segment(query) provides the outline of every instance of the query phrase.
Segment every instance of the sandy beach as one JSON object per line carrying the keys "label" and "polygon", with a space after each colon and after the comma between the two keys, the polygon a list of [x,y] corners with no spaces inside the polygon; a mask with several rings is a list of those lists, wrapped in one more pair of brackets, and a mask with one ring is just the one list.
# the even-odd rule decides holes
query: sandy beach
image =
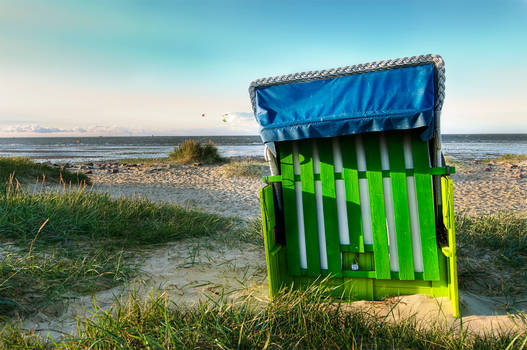
{"label": "sandy beach", "polygon": [[[258,217],[260,215],[258,191],[263,185],[260,177],[232,177],[225,174],[225,165],[202,165],[198,166],[157,163],[124,164],[119,162],[109,163],[89,163],[92,165],[75,166],[72,170],[87,172],[94,184],[94,189],[110,193],[114,196],[145,197],[154,201],[173,202],[181,205],[198,207],[213,212],[229,216],[238,216],[244,218]],[[510,210],[527,211],[527,161],[517,162],[472,162],[462,163],[456,167],[456,173],[451,176],[454,181],[456,212],[465,212],[469,214],[479,214]],[[266,169],[261,175],[268,174]]]}
{"label": "sandy beach", "polygon": [[[226,216],[237,216],[243,218],[259,217],[260,211],[258,195],[259,188],[263,185],[261,177],[231,177],[226,175],[225,170],[226,165],[184,165],[160,163],[127,164],[117,163],[96,163],[78,170],[88,172],[93,182],[93,188],[98,191],[108,192],[113,196],[142,197],[159,202],[170,202],[185,206],[195,207]],[[265,171],[262,175],[269,174]]]}

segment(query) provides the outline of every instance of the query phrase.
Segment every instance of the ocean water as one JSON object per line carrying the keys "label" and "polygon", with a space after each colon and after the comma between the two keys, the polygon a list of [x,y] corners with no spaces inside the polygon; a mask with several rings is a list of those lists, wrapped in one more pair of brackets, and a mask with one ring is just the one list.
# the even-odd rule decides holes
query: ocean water
{"label": "ocean water", "polygon": [[193,139],[202,142],[212,141],[217,145],[220,155],[224,157],[253,156],[262,156],[264,148],[259,136],[206,136],[194,137],[172,136],[154,136],[152,137],[93,137],[73,138],[69,137],[59,138],[0,138],[0,156],[13,156],[28,157],[38,162],[67,163],[111,160],[133,158],[152,158],[165,157],[173,150],[174,146],[187,139]]}
{"label": "ocean water", "polygon": [[[66,163],[113,160],[128,158],[147,158],[166,157],[172,150],[174,146],[186,139],[193,139],[203,142],[210,140],[216,144],[221,155],[225,157],[252,156],[262,156],[264,149],[259,136],[210,136],[194,137],[172,136],[154,136],[152,137],[105,137],[65,138],[0,138],[0,156],[17,156],[28,157],[39,162]],[[463,135],[443,135],[443,150],[446,155],[460,159],[469,160],[477,160],[495,157],[508,153],[521,154],[527,154],[527,134],[467,134]]]}

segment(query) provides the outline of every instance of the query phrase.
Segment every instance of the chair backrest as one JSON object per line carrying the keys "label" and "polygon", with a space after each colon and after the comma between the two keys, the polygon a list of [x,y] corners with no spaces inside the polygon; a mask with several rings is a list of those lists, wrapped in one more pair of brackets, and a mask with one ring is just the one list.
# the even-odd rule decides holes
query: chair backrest
{"label": "chair backrest", "polygon": [[330,138],[277,142],[282,180],[283,208],[286,240],[288,273],[293,276],[316,276],[328,274],[344,277],[361,277],[381,279],[420,280],[434,281],[439,279],[438,252],[436,235],[432,178],[428,142],[421,140],[418,130],[380,133],[370,133]]}

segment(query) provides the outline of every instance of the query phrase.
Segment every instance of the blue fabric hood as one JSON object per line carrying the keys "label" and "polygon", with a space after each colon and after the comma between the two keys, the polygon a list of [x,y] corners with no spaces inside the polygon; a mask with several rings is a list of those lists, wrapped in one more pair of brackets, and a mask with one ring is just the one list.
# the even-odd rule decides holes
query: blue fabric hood
{"label": "blue fabric hood", "polygon": [[255,116],[261,126],[260,133],[264,142],[269,142],[330,137],[370,132],[413,129],[425,127],[422,138],[428,141],[433,135],[434,126],[435,86],[434,63],[348,75],[323,79],[284,83],[255,87]]}

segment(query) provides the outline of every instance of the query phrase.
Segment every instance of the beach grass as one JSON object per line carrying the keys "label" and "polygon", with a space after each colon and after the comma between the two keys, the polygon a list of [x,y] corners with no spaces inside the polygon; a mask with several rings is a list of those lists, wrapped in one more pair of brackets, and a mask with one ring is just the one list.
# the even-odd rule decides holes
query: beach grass
{"label": "beach grass", "polygon": [[4,184],[12,177],[20,182],[25,182],[44,181],[50,183],[62,183],[85,184],[91,184],[90,180],[84,173],[74,173],[62,168],[53,167],[47,164],[42,164],[36,163],[28,158],[18,157],[0,157],[0,183]]}
{"label": "beach grass", "polygon": [[173,152],[169,154],[169,158],[176,162],[183,163],[193,163],[214,164],[224,161],[219,155],[217,148],[213,142],[211,141],[204,143],[194,140],[185,140],[174,148]]}
{"label": "beach grass", "polygon": [[503,296],[514,299],[519,296],[524,296],[527,289],[527,213],[517,212],[504,212],[477,216],[466,215],[462,213],[456,217],[459,280],[461,288],[483,294],[494,296]]}
{"label": "beach grass", "polygon": [[148,300],[140,300],[132,293],[127,301],[115,304],[113,308],[107,311],[96,308],[92,317],[79,322],[77,334],[53,344],[10,324],[0,331],[0,338],[6,347],[28,348],[99,349],[304,349],[518,349],[524,348],[527,333],[518,331],[504,331],[492,333],[478,334],[443,324],[423,324],[413,317],[394,322],[382,317],[376,317],[364,311],[350,309],[346,303],[332,302],[326,299],[327,289],[318,285],[313,285],[304,290],[283,290],[272,303],[263,303],[252,297],[232,299],[222,295],[215,299],[209,298],[193,306],[181,306],[170,301],[166,294],[153,293]]}
{"label": "beach grass", "polygon": [[228,177],[241,177],[258,178],[262,178],[268,168],[267,162],[250,159],[243,159],[241,160],[233,160],[222,166],[222,172]]}
{"label": "beach grass", "polygon": [[79,254],[78,250],[53,249],[39,252],[22,252],[18,250],[14,252],[4,251],[0,260],[0,315],[3,317],[16,315],[23,316],[42,311],[51,315],[60,316],[69,298],[106,289],[123,282],[131,275],[132,270],[129,266],[122,264],[122,253],[110,254],[103,249],[83,249],[83,254]]}
{"label": "beach grass", "polygon": [[59,301],[72,295],[89,293],[112,287],[132,277],[136,271],[134,264],[138,252],[152,246],[191,237],[215,237],[232,240],[232,235],[249,240],[260,234],[244,221],[168,204],[153,203],[145,199],[112,199],[106,194],[92,192],[82,188],[61,192],[30,193],[9,185],[0,195],[0,240],[3,244],[0,256],[0,309],[3,315],[32,313],[49,303]]}

